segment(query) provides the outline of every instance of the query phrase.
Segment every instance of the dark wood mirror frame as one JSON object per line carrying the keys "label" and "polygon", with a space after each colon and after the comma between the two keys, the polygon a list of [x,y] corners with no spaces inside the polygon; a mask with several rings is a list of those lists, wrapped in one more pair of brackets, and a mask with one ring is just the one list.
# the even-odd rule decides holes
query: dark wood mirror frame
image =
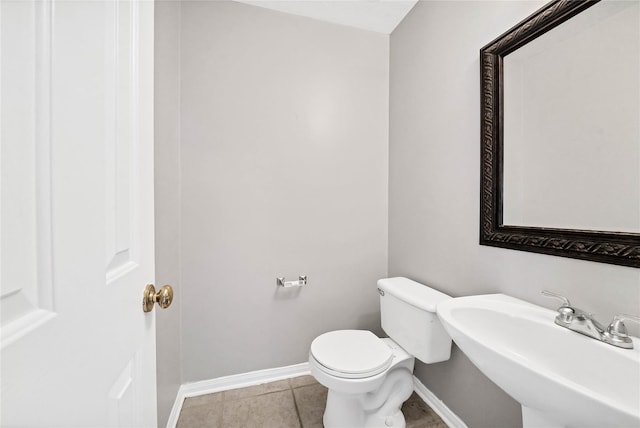
{"label": "dark wood mirror frame", "polygon": [[550,3],[484,47],[480,51],[481,93],[481,177],[480,244],[485,245],[627,266],[640,267],[640,233],[612,232],[503,225],[503,57],[577,14],[599,2],[601,0],[558,0]]}

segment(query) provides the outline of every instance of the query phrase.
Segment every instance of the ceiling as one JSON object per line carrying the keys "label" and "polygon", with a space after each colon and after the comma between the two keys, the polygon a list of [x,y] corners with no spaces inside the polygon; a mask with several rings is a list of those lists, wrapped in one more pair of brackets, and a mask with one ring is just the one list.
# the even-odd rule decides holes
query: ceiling
{"label": "ceiling", "polygon": [[417,2],[417,0],[234,0],[239,2],[315,19],[385,34],[390,34]]}

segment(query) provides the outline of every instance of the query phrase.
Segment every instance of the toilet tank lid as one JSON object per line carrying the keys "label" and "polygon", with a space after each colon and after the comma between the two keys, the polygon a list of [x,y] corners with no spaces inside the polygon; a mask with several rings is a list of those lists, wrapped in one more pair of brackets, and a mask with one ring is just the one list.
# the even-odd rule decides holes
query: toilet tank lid
{"label": "toilet tank lid", "polygon": [[423,310],[436,313],[437,304],[445,300],[451,299],[451,297],[441,292],[419,283],[404,277],[396,277],[392,278],[387,278],[378,280],[378,288],[411,305]]}

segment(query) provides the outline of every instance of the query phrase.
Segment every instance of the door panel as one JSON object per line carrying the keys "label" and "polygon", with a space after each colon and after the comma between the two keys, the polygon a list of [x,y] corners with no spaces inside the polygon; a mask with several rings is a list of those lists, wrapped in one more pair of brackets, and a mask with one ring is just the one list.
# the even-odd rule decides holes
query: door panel
{"label": "door panel", "polygon": [[34,1],[0,2],[1,71],[0,222],[1,348],[2,426],[155,426],[155,314],[142,312],[141,303],[143,286],[153,281],[153,19],[153,2],[128,0],[114,1]]}
{"label": "door panel", "polygon": [[17,339],[51,318],[53,314],[51,271],[50,223],[47,214],[50,210],[50,189],[49,184],[50,138],[47,119],[48,114],[47,101],[49,90],[48,80],[49,70],[47,59],[50,37],[46,19],[49,11],[32,3],[21,4],[17,3],[2,4],[2,25],[0,35],[2,43],[2,139],[13,142],[2,146],[0,165],[2,172],[2,213],[0,217],[2,236],[0,254],[4,255],[0,273],[2,287],[0,299],[1,342],[5,344]]}
{"label": "door panel", "polygon": [[[132,198],[135,184],[131,169],[135,162],[135,139],[139,129],[136,114],[139,91],[136,78],[130,79],[138,72],[131,60],[135,48],[134,43],[138,36],[137,16],[139,12],[137,4],[129,2],[112,2],[107,4],[107,56],[106,60],[108,85],[114,89],[107,94],[107,103],[105,111],[106,131],[106,203],[108,208],[106,229],[107,233],[107,283],[134,268],[139,264],[133,259],[139,235],[131,215],[132,210],[136,209],[136,200]],[[118,22],[111,26],[110,22]]]}

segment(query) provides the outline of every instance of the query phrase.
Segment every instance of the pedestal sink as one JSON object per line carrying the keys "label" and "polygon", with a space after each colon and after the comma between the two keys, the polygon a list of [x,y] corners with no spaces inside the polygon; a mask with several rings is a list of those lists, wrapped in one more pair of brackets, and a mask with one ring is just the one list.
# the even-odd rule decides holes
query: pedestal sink
{"label": "pedestal sink", "polygon": [[484,374],[522,405],[524,427],[546,427],[640,428],[640,341],[633,337],[634,349],[621,349],[574,332],[553,323],[557,312],[502,294],[490,294],[450,299],[438,304],[437,313],[446,330],[458,346]]}

